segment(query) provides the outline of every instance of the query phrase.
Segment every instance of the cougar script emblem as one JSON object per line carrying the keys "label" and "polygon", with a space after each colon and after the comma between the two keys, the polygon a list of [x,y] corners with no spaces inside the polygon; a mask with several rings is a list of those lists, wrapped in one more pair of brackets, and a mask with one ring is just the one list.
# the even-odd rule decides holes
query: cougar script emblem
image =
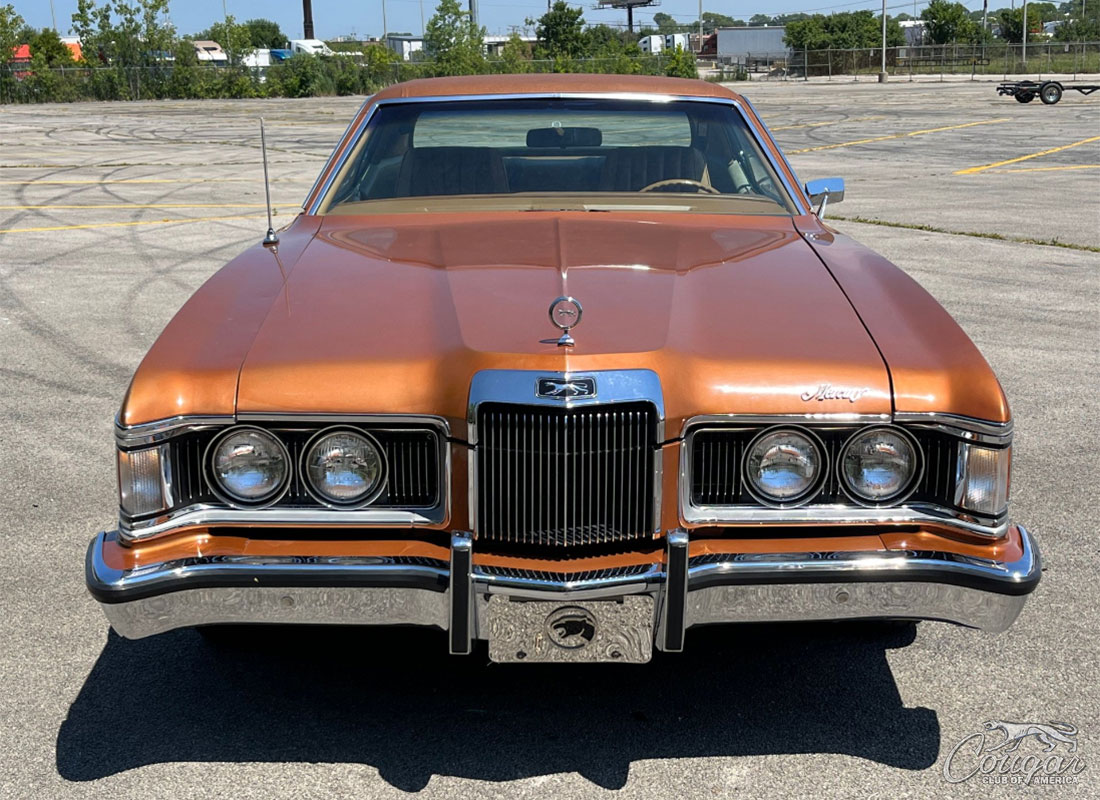
{"label": "cougar script emblem", "polygon": [[837,387],[827,383],[802,393],[800,397],[802,401],[807,402],[813,400],[821,401],[830,400],[847,400],[851,403],[855,403],[863,396],[871,391],[869,387]]}

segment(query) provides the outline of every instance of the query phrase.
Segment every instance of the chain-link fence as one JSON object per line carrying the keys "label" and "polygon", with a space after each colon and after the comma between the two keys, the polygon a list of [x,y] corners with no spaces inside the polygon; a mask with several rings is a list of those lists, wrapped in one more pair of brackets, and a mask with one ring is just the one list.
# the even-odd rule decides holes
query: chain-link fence
{"label": "chain-link fence", "polygon": [[[387,85],[411,79],[452,73],[433,62],[363,63],[347,57],[318,58],[302,56],[268,67],[217,67],[210,65],[176,65],[166,62],[141,67],[91,66],[37,69],[27,65],[9,65],[0,69],[0,103],[66,102],[96,100],[177,99],[264,97],[295,97],[369,94]],[[1039,42],[1023,47],[1011,44],[915,46],[886,49],[887,72],[895,79],[950,75],[995,76],[1094,75],[1100,73],[1100,43]],[[877,75],[881,68],[882,49],[793,51],[785,56],[749,54],[711,66],[700,63],[700,76],[717,81],[756,80],[795,80]],[[484,74],[575,72],[601,74],[665,74],[673,55],[664,53],[639,57],[562,60],[489,59],[478,68]]]}
{"label": "chain-link fence", "polygon": [[[1100,73],[1100,43],[1068,43],[1047,41],[1027,44],[1026,49],[1021,45],[1000,42],[982,45],[957,44],[910,46],[886,49],[886,72],[892,77],[901,79],[912,77],[941,75],[1000,76],[1022,75],[1040,78],[1044,75],[1076,75]],[[769,77],[789,78],[877,75],[882,67],[882,48],[853,50],[840,49],[793,51],[785,63],[772,63]]]}
{"label": "chain-link fence", "polygon": [[[327,96],[369,94],[385,86],[406,80],[454,74],[454,70],[431,62],[403,62],[371,65],[346,56],[322,58],[299,56],[269,67],[182,66],[166,62],[140,67],[102,66],[79,66],[39,69],[26,65],[9,65],[0,69],[0,103],[26,103],[113,100]],[[555,60],[485,60],[478,68],[479,74],[545,73],[566,72],[605,74],[665,74],[671,55],[661,54],[631,57]]]}

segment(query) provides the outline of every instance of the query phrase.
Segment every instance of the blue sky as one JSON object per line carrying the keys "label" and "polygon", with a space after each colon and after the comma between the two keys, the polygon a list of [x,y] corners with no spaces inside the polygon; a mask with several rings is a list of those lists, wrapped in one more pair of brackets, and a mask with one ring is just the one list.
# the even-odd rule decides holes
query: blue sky
{"label": "blue sky", "polygon": [[[382,0],[312,0],[317,35],[327,39],[342,34],[375,35],[382,33]],[[704,2],[704,9],[745,19],[757,13],[776,14],[802,11],[826,13],[866,8],[881,9],[881,0],[712,0]],[[229,13],[242,20],[259,16],[274,19],[291,38],[300,38],[302,22],[300,0],[224,0]],[[492,33],[507,33],[511,26],[523,26],[526,17],[536,17],[546,10],[546,0],[479,0],[482,24]],[[170,16],[180,33],[195,33],[223,15],[223,0],[176,0],[170,4]],[[385,0],[387,23],[391,31],[421,32],[421,4],[426,20],[433,12],[437,0]],[[661,5],[637,11],[635,21],[649,22],[655,12],[663,12],[685,22],[697,17],[699,0],[662,0]],[[5,0],[11,2],[28,23],[36,27],[51,26],[51,0]],[[625,11],[594,10],[595,0],[573,4],[582,8],[587,22],[625,23]],[[71,14],[76,10],[77,0],[52,0],[58,28],[63,35],[69,32]],[[915,13],[913,0],[887,0],[890,13]],[[963,0],[967,8],[981,9],[981,0]],[[928,0],[917,0],[918,13]],[[1008,4],[999,0],[989,3],[991,7]]]}

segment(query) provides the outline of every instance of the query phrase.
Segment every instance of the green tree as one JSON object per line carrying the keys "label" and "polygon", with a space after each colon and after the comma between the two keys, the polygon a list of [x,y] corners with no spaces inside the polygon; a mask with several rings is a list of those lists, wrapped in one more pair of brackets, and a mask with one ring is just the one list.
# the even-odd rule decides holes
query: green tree
{"label": "green tree", "polygon": [[[870,10],[832,14],[828,16],[817,14],[798,20],[793,20],[787,24],[784,40],[794,50],[851,49],[861,49],[882,47],[881,17],[875,16]],[[905,45],[904,34],[896,20],[888,16],[886,30],[888,48]]]}
{"label": "green tree", "polygon": [[679,25],[671,15],[663,12],[658,12],[653,15],[653,22],[659,33],[670,33],[677,32]]}
{"label": "green tree", "polygon": [[72,16],[72,30],[80,38],[85,60],[98,57],[110,64],[122,67],[145,66],[162,60],[165,53],[171,52],[175,41],[175,29],[167,19],[168,0],[106,0],[101,7],[93,0],[78,0],[77,11]]}
{"label": "green tree", "polygon": [[289,38],[283,33],[276,22],[262,18],[247,20],[244,25],[248,30],[250,43],[253,48],[260,49],[280,49],[285,47]]}
{"label": "green tree", "polygon": [[501,59],[508,73],[526,73],[531,71],[532,49],[528,43],[522,40],[518,34],[513,32],[501,50]]}
{"label": "green tree", "polygon": [[665,74],[670,77],[693,78],[699,78],[694,55],[691,51],[686,51],[678,45],[670,54],[665,64]]}
{"label": "green tree", "polygon": [[[1000,25],[1001,38],[1011,43],[1021,43],[1023,34],[1023,7],[1012,9],[1001,9],[997,14]],[[1030,3],[1028,9],[1028,34],[1030,39],[1033,34],[1042,32],[1042,25],[1039,14]]]}
{"label": "green tree", "polygon": [[572,8],[563,0],[556,0],[552,8],[536,21],[536,32],[539,56],[559,61],[577,59],[586,55],[586,38],[584,28],[583,11],[578,8]]}
{"label": "green tree", "polygon": [[922,12],[921,17],[927,24],[928,35],[933,44],[943,44],[962,41],[970,42],[977,38],[979,28],[971,18],[967,9],[962,3],[945,0],[932,0]]}
{"label": "green tree", "polygon": [[770,15],[757,13],[751,16],[748,22],[748,26],[764,26],[769,24],[772,18]]}
{"label": "green tree", "polygon": [[741,19],[736,19],[726,15],[713,12],[703,12],[702,17],[704,35],[705,34],[713,33],[717,28],[743,27],[747,24]]}
{"label": "green tree", "polygon": [[239,65],[244,57],[255,50],[256,46],[252,44],[251,31],[247,24],[238,24],[233,15],[229,15],[224,20],[213,23],[209,28],[195,35],[194,39],[214,41],[218,43],[227,55],[230,65]]}
{"label": "green tree", "polygon": [[441,0],[434,14],[427,23],[424,40],[424,48],[428,57],[434,60],[439,75],[457,75],[481,73],[485,68],[485,60],[483,52],[484,29],[473,24],[468,13],[463,11],[456,0]]}
{"label": "green tree", "polygon": [[0,5],[0,67],[10,62],[14,54],[14,50],[21,42],[23,29],[25,24],[24,20],[15,10],[13,4]]}
{"label": "green tree", "polygon": [[[1059,10],[1057,6],[1051,2],[1029,2],[1029,18],[1033,7],[1041,22],[1047,22],[1062,19],[1064,15]],[[1081,7],[1078,2],[1078,9]]]}
{"label": "green tree", "polygon": [[62,41],[59,35],[51,28],[44,28],[27,38],[32,57],[39,59],[46,67],[65,66],[71,64],[73,60],[71,51]]}
{"label": "green tree", "polygon": [[1058,40],[1068,42],[1089,42],[1100,41],[1100,0],[1085,0],[1083,7],[1080,0],[1073,0],[1062,4],[1059,10],[1067,21],[1056,29],[1055,36]]}

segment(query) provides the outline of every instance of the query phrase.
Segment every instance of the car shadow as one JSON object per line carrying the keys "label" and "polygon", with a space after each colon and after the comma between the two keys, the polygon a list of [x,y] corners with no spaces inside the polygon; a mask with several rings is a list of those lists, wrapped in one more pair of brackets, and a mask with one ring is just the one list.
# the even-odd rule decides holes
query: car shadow
{"label": "car shadow", "polygon": [[407,792],[423,789],[434,774],[497,781],[575,771],[604,788],[622,788],[632,762],[641,759],[809,753],[840,753],[904,769],[927,769],[939,757],[940,729],[934,710],[904,707],[886,659],[887,649],[908,645],[915,636],[913,625],[890,628],[856,624],[792,624],[708,628],[689,631],[685,654],[657,654],[648,665],[499,665],[487,663],[484,647],[471,657],[448,657],[444,635],[420,630],[336,628],[240,628],[226,641],[215,645],[189,629],[134,642],[112,633],[59,730],[56,747],[57,772],[66,780],[90,781],[148,764],[171,762],[352,762],[374,766],[388,783]]}

